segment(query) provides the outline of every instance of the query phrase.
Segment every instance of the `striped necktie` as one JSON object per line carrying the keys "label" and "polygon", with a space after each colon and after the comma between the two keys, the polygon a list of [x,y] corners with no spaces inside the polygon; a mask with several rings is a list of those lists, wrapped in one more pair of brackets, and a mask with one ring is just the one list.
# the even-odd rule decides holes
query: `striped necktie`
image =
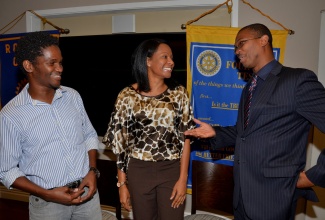
{"label": "striped necktie", "polygon": [[250,109],[251,103],[253,92],[257,84],[257,75],[254,74],[250,85],[249,87],[247,96],[244,108],[244,128],[246,128],[248,124],[249,120],[250,113]]}

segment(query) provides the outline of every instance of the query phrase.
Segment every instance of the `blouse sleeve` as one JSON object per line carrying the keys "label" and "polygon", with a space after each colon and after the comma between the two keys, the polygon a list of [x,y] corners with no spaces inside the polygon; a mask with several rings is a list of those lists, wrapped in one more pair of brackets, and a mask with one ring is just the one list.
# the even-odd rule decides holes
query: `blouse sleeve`
{"label": "blouse sleeve", "polygon": [[118,169],[120,169],[124,172],[126,172],[126,168],[128,157],[128,132],[130,125],[130,117],[128,113],[128,96],[126,91],[124,88],[119,94],[116,100],[114,108],[110,118],[110,120],[106,134],[104,136],[102,141],[107,147],[112,149],[113,153],[117,155],[117,165]]}
{"label": "blouse sleeve", "polygon": [[178,124],[178,128],[179,136],[180,139],[183,143],[184,145],[185,137],[184,132],[187,130],[194,129],[195,127],[195,123],[193,120],[194,116],[193,115],[192,106],[191,106],[188,93],[185,87],[181,87],[181,96],[180,105],[181,105],[179,110],[178,116],[180,120]]}

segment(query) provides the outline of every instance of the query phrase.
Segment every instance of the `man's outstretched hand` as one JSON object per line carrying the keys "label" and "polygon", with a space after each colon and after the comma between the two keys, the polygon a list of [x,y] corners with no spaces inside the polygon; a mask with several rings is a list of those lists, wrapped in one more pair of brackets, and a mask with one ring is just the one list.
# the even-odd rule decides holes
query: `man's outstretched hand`
{"label": "man's outstretched hand", "polygon": [[215,131],[211,125],[207,123],[201,121],[197,119],[194,119],[194,122],[198,125],[200,125],[197,128],[190,130],[185,131],[184,134],[187,136],[192,136],[198,138],[210,138],[215,136],[216,135]]}

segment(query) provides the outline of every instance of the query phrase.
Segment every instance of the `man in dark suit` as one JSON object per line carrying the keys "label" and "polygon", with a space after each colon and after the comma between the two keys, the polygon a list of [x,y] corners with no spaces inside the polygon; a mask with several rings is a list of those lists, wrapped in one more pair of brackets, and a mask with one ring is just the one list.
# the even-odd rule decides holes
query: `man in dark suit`
{"label": "man in dark suit", "polygon": [[[325,188],[325,150],[321,152],[316,165],[304,172],[306,161],[306,150],[310,128],[314,125],[325,133],[325,89],[312,71],[305,69],[296,69],[283,66],[273,58],[272,36],[269,29],[261,24],[252,24],[241,29],[236,36],[235,47],[235,53],[244,67],[252,69],[253,75],[257,75],[257,85],[253,90],[249,111],[245,109],[249,89],[252,79],[243,90],[239,105],[237,122],[235,126],[223,127],[213,126],[195,119],[199,127],[193,130],[186,131],[185,135],[193,136],[199,138],[209,138],[212,147],[216,148],[228,146],[235,146],[234,163],[234,198],[233,202],[235,219],[272,220],[286,220],[295,218],[297,199],[302,196],[313,201],[317,201],[317,197],[311,188],[315,185]],[[245,112],[249,112],[247,127],[244,122]]]}

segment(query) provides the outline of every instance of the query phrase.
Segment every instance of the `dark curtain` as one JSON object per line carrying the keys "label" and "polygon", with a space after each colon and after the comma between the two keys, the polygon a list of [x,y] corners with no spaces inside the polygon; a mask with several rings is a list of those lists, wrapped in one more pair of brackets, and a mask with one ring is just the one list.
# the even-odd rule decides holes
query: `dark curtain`
{"label": "dark curtain", "polygon": [[155,34],[125,34],[103,35],[89,36],[67,37],[60,37],[60,47],[62,52],[64,69],[61,84],[76,89],[81,95],[88,115],[99,136],[103,136],[105,134],[111,113],[113,109],[115,100],[120,90],[133,82],[130,63],[131,55],[136,47],[144,40],[151,38],[161,38],[167,40],[170,44],[173,52],[175,65],[172,77],[186,87],[186,33],[157,33]]}

